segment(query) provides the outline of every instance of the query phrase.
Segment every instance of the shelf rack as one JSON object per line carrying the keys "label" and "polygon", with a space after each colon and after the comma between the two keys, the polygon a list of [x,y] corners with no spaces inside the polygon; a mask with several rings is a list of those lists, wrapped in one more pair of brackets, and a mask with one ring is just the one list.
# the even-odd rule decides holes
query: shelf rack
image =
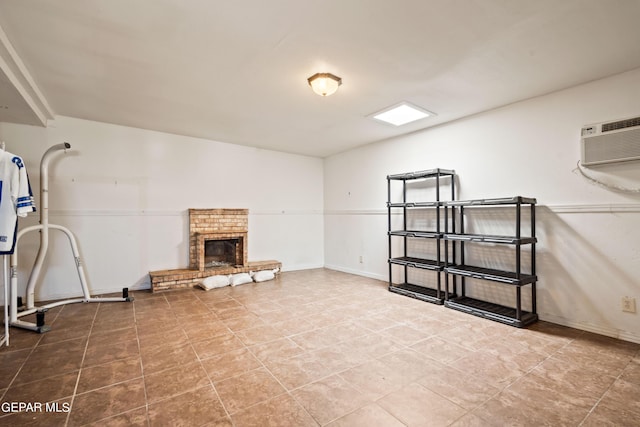
{"label": "shelf rack", "polygon": [[[441,200],[441,185],[448,180],[450,188],[450,200],[455,200],[455,172],[451,170],[438,168],[422,171],[391,175],[387,176],[388,243],[389,291],[436,304],[443,304],[445,299],[445,292],[442,286],[441,276],[445,266],[444,259],[441,252],[441,244],[446,228],[441,228],[441,211],[443,207]],[[409,201],[407,195],[407,182],[428,179],[435,179],[435,200],[415,201]],[[435,229],[408,229],[407,215],[410,210],[420,210],[435,210]],[[417,269],[435,272],[437,275],[435,288],[424,286],[409,282],[409,269]],[[435,253],[425,253],[418,256],[408,256],[408,239],[428,239],[435,242]],[[402,230],[392,230],[392,210],[400,210],[403,222]],[[402,202],[392,201],[392,182],[400,182],[402,186]],[[403,256],[393,256],[392,241],[394,237],[403,239]],[[404,278],[403,283],[393,283],[393,265],[403,266]]]}
{"label": "shelf rack", "polygon": [[[453,247],[459,246],[459,260],[456,264],[455,250],[452,260],[446,257],[444,270],[447,275],[445,287],[445,306],[454,309],[517,327],[523,327],[538,320],[536,309],[536,270],[535,249],[537,241],[535,234],[535,211],[536,199],[519,196],[506,198],[443,202],[445,217],[445,227],[448,231],[449,214],[447,208],[451,208],[452,233],[444,233],[445,253],[448,254],[448,243],[452,242]],[[515,208],[515,234],[511,236],[474,234],[465,234],[465,209],[494,207],[502,206]],[[487,243],[512,246],[515,250],[515,271],[507,271],[465,264],[466,245]],[[466,296],[466,278],[485,280],[515,286],[516,292],[515,307],[510,307]],[[522,209],[528,205],[530,210],[530,236],[522,236]],[[528,274],[522,271],[522,248],[525,244],[530,246],[530,262],[531,270]],[[531,294],[531,312],[524,311],[522,307],[522,288],[530,284]],[[453,276],[453,293],[456,289],[456,277],[461,277],[460,296],[455,296],[449,293],[449,275]],[[459,231],[455,231],[455,209],[457,212]]]}

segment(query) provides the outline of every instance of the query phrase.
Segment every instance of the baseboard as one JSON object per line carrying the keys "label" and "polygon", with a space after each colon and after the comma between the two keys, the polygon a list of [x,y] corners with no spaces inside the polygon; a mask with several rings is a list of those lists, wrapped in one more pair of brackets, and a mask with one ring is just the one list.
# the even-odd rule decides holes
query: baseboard
{"label": "baseboard", "polygon": [[289,266],[283,265],[282,272],[293,271],[297,271],[315,269],[323,268],[325,266],[322,264],[301,264],[303,265],[299,265]]}
{"label": "baseboard", "polygon": [[341,266],[326,264],[323,266],[328,269],[342,272],[361,276],[370,278],[383,281],[388,281],[388,275],[383,275],[347,268]]}
{"label": "baseboard", "polygon": [[550,315],[551,314],[538,313],[540,320],[580,330],[631,342],[640,344],[640,335],[632,332],[590,324],[582,322],[570,320],[560,316]]}

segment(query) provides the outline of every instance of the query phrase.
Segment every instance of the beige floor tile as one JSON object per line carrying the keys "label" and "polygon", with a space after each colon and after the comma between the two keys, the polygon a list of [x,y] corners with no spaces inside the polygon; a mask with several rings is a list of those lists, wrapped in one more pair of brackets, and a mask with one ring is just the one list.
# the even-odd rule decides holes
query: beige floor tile
{"label": "beige floor tile", "polygon": [[273,375],[277,378],[279,382],[285,386],[288,390],[292,390],[320,379],[330,374],[332,371],[331,367],[327,365],[325,360],[310,352],[306,352],[285,360],[266,360],[265,364]]}
{"label": "beige floor tile", "polygon": [[91,348],[95,346],[100,346],[116,344],[122,342],[131,340],[137,338],[137,332],[134,324],[121,329],[102,331],[94,330],[93,329],[89,338],[88,348]]}
{"label": "beige floor tile", "polygon": [[403,347],[391,339],[380,335],[377,333],[372,333],[348,340],[338,344],[344,347],[346,352],[347,351],[364,355],[367,360],[381,357],[402,349]]}
{"label": "beige floor tile", "polygon": [[[184,426],[203,425],[225,425],[225,421],[228,421],[228,417],[217,395],[210,385],[202,388],[187,392],[149,405],[148,414],[150,426],[176,426],[180,425]],[[230,421],[227,425],[231,426]]]}
{"label": "beige floor tile", "polygon": [[614,376],[618,376],[626,367],[638,351],[639,345],[616,340],[607,337],[595,338],[593,334],[589,334],[588,338],[576,339],[560,349],[553,356],[567,362],[573,360],[573,364],[577,364],[589,369],[595,368],[608,373]]}
{"label": "beige floor tile", "polygon": [[634,384],[618,379],[603,396],[598,405],[607,408],[627,413],[635,414],[638,421],[640,421],[640,385]]}
{"label": "beige floor tile", "polygon": [[220,309],[211,309],[216,314],[219,319],[224,320],[228,320],[237,318],[245,316],[249,316],[253,314],[249,311],[243,306],[239,306],[235,307]]}
{"label": "beige floor tile", "polygon": [[340,373],[339,376],[345,380],[369,399],[373,401],[397,390],[407,384],[408,380],[406,376],[393,367],[383,363],[378,360],[371,360],[359,366],[352,368]]}
{"label": "beige floor tile", "polygon": [[586,369],[579,365],[567,364],[559,360],[552,356],[536,367],[529,374],[529,376],[537,379],[539,383],[550,389],[557,391],[564,395],[579,398],[587,398],[596,399],[602,396],[611,386],[614,382],[616,378],[598,369]]}
{"label": "beige floor tile", "polygon": [[640,385],[640,356],[636,356],[625,368],[620,378],[625,381],[633,384]]}
{"label": "beige floor tile", "polygon": [[24,384],[18,384],[11,387],[7,390],[2,399],[3,402],[39,402],[44,406],[45,402],[56,401],[63,398],[73,396],[78,377],[79,371],[74,371],[69,373],[51,377]]}
{"label": "beige floor tile", "polygon": [[98,346],[94,346],[86,349],[83,362],[83,367],[87,367],[111,362],[123,359],[131,358],[140,356],[138,341],[138,339],[132,339],[127,341],[114,344],[108,343]]}
{"label": "beige floor tile", "polygon": [[406,325],[397,325],[379,332],[382,335],[386,337],[391,339],[397,343],[404,346],[410,346],[428,338],[432,335],[431,334],[418,330]]}
{"label": "beige floor tile", "polygon": [[[10,347],[0,347],[0,354],[9,352],[13,352],[17,350],[27,349],[31,349],[35,347],[42,339],[43,335],[34,333],[29,331],[20,329],[12,328],[10,332]],[[80,337],[84,336],[84,334],[81,334]]]}
{"label": "beige floor tile", "polygon": [[502,389],[520,378],[526,371],[521,369],[517,360],[502,360],[490,352],[482,351],[476,351],[449,364],[460,371],[468,373],[499,389]]}
{"label": "beige floor tile", "polygon": [[132,379],[141,377],[142,373],[140,360],[137,356],[129,359],[123,359],[105,364],[88,367],[82,369],[77,388],[77,393],[81,393]]}
{"label": "beige floor tile", "polygon": [[153,331],[155,333],[146,333],[142,334],[138,333],[138,338],[140,349],[144,352],[159,346],[177,346],[185,344],[188,342],[189,338],[183,329],[178,327],[178,328],[166,330],[161,329]]}
{"label": "beige floor tile", "polygon": [[235,332],[236,336],[247,346],[249,346],[274,341],[285,337],[283,333],[278,329],[270,325],[261,325]]}
{"label": "beige floor tile", "polygon": [[100,426],[101,427],[139,427],[148,426],[147,409],[144,407],[122,413],[87,425],[89,426],[96,427]]}
{"label": "beige floor tile", "polygon": [[265,368],[260,368],[219,382],[215,384],[216,389],[227,411],[232,414],[256,404],[270,399],[286,392],[280,383]]}
{"label": "beige floor tile", "polygon": [[605,402],[598,404],[595,408],[585,419],[580,425],[582,427],[637,427],[639,424],[639,417],[637,413],[625,407],[621,407],[618,405],[610,405]]}
{"label": "beige floor tile", "polygon": [[440,426],[447,426],[465,414],[466,410],[421,385],[417,383],[410,383],[402,388],[376,401],[380,406],[407,426],[423,426],[427,425]]}
{"label": "beige floor tile", "polygon": [[[10,385],[15,375],[20,369],[31,353],[31,349],[24,349],[20,350],[15,350],[10,352],[8,351],[0,353],[0,389],[4,389]],[[8,346],[3,348],[8,349]],[[12,339],[11,335],[9,339]]]}
{"label": "beige floor tile", "polygon": [[193,348],[201,361],[210,357],[225,353],[230,351],[239,349],[244,347],[243,343],[232,333],[229,332],[222,335],[217,336],[207,340],[199,341],[192,343]]}
{"label": "beige floor tile", "polygon": [[433,360],[412,349],[406,348],[378,358],[383,363],[395,370],[400,375],[404,378],[405,383],[408,383],[417,380],[423,376],[425,371],[433,362]]}
{"label": "beige floor tile", "polygon": [[194,351],[190,343],[186,343],[166,348],[163,346],[154,347],[148,350],[141,350],[141,357],[144,376],[164,370],[198,361],[198,357]]}
{"label": "beige floor tile", "polygon": [[555,400],[550,396],[531,396],[524,399],[518,395],[508,391],[504,391],[497,396],[491,399],[472,412],[490,425],[501,426],[507,425],[530,426],[538,426],[543,425],[554,426],[565,425],[569,426],[573,425],[578,426],[588,413],[584,408],[575,407],[565,400]]}
{"label": "beige floor tile", "polygon": [[370,403],[366,396],[358,391],[346,381],[338,376],[331,376],[305,386],[292,392],[293,397],[300,403],[317,422],[323,425],[342,417]]}
{"label": "beige floor tile", "polygon": [[210,384],[209,378],[200,363],[195,362],[188,364],[182,365],[152,374],[146,374],[144,378],[147,400],[150,403],[166,399]]}
{"label": "beige floor tile", "polygon": [[450,342],[444,337],[433,336],[429,338],[411,346],[415,350],[430,358],[442,363],[447,364],[454,362],[463,357],[472,355],[475,351],[470,349]]}
{"label": "beige floor tile", "polygon": [[69,421],[69,425],[82,425],[125,412],[134,409],[144,407],[146,403],[145,399],[144,386],[143,380],[140,378],[102,388],[79,395],[74,399]]}
{"label": "beige floor tile", "polygon": [[129,318],[114,318],[109,320],[99,321],[95,321],[92,327],[92,333],[106,332],[126,329],[135,327],[135,321],[133,315]]}
{"label": "beige floor tile", "polygon": [[480,378],[439,363],[433,363],[422,372],[426,373],[417,382],[432,391],[446,398],[459,406],[469,410],[473,409],[499,393],[499,389],[489,384]]}
{"label": "beige floor tile", "polygon": [[228,334],[230,331],[228,327],[220,321],[216,320],[212,320],[205,323],[183,325],[183,331],[191,342],[205,341],[217,337]]}
{"label": "beige floor tile", "polygon": [[262,366],[261,364],[247,348],[240,348],[202,360],[201,363],[207,373],[212,381],[217,382],[258,368]]}
{"label": "beige floor tile", "polygon": [[274,398],[235,413],[232,417],[235,426],[240,427],[249,426],[254,427],[258,426],[263,427],[314,427],[319,425],[308,413],[305,409],[288,394],[283,394]]}
{"label": "beige floor tile", "polygon": [[[76,320],[76,319],[68,319],[56,320],[51,326],[51,330],[44,334],[43,335],[39,343],[40,345],[54,343],[72,339],[88,337],[92,329],[92,320],[85,318]],[[10,333],[10,339],[12,347],[14,346],[13,337]]]}
{"label": "beige floor tile", "polygon": [[265,321],[258,315],[252,312],[246,313],[246,315],[221,321],[230,331],[236,332],[248,329],[266,325]]}
{"label": "beige floor tile", "polygon": [[289,338],[282,338],[270,342],[251,346],[249,349],[258,359],[264,362],[271,360],[284,360],[297,355],[301,354],[305,351]]}
{"label": "beige floor tile", "polygon": [[86,346],[86,337],[38,346],[29,356],[22,367],[18,376],[15,380],[15,383],[26,383],[78,370],[81,365]]}
{"label": "beige floor tile", "polygon": [[338,419],[328,424],[329,427],[402,427],[406,425],[404,424],[376,404],[372,403]]}

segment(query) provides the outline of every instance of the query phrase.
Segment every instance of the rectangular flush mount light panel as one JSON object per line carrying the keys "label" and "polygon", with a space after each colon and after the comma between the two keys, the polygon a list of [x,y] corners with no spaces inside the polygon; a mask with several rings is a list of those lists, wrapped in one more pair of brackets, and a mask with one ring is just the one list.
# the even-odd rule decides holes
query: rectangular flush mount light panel
{"label": "rectangular flush mount light panel", "polygon": [[399,126],[419,120],[423,119],[430,116],[434,116],[435,114],[411,104],[407,102],[403,102],[394,106],[393,106],[372,115],[373,119],[397,126]]}

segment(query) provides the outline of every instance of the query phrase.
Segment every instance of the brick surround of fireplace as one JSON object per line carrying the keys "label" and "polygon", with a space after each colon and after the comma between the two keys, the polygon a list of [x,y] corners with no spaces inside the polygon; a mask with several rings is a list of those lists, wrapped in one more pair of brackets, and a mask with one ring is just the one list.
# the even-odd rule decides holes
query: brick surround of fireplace
{"label": "brick surround of fireplace", "polygon": [[[149,273],[151,280],[151,292],[192,287],[200,282],[203,278],[215,275],[224,275],[262,270],[281,269],[281,262],[273,260],[248,262],[248,209],[189,209],[189,268],[153,271]],[[205,247],[208,241],[223,241],[234,242],[235,248],[235,263],[226,265],[207,266],[205,259]]]}
{"label": "brick surround of fireplace", "polygon": [[238,239],[240,243],[238,243],[235,266],[246,266],[248,262],[248,249],[246,244],[248,235],[248,209],[189,209],[189,233],[190,237],[189,250],[190,268],[202,270],[201,271],[205,270],[205,242],[208,240],[219,240]]}

